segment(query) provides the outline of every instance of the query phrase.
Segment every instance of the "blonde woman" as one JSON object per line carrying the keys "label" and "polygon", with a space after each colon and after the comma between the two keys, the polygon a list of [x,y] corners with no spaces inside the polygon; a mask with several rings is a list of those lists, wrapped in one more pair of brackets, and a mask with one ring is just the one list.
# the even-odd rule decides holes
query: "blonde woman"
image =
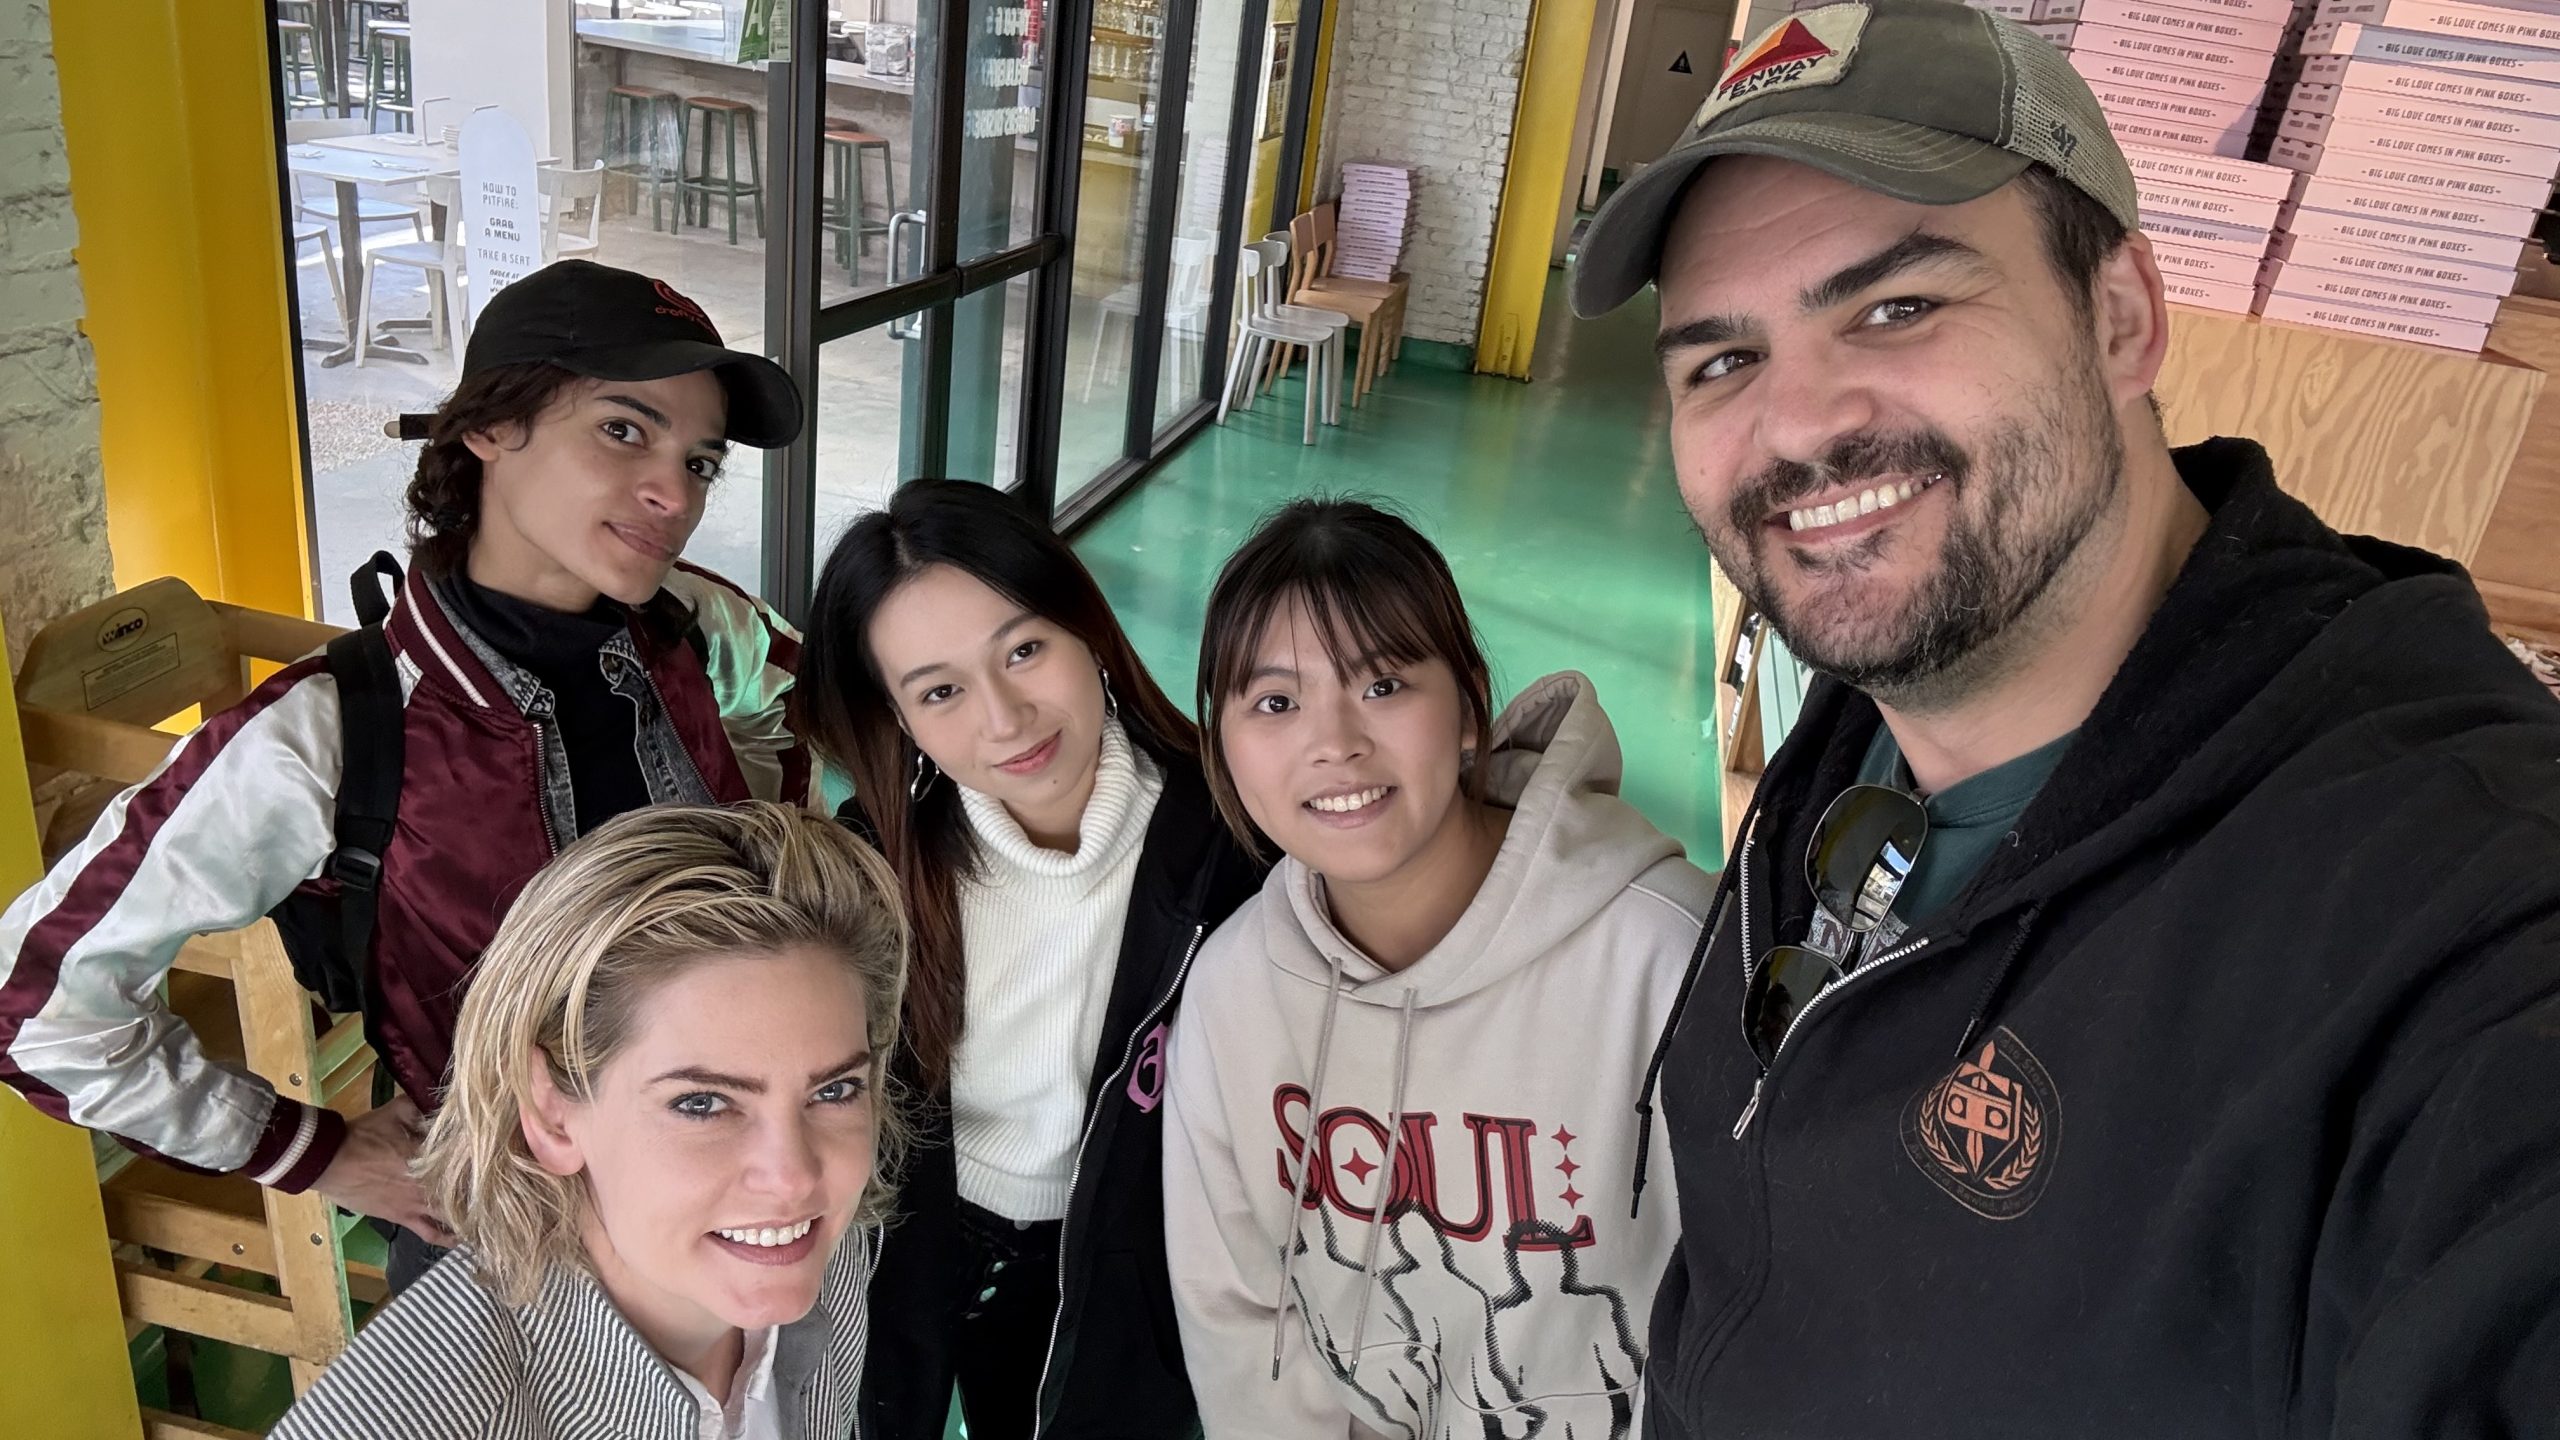
{"label": "blonde woman", "polygon": [[851,1431],[867,1322],[863,1300],[900,1123],[878,1090],[896,1035],[908,937],[891,874],[866,846],[821,817],[768,802],[726,808],[666,807],[633,812],[579,841],[537,877],[503,922],[461,1011],[450,1085],[421,1155],[422,1180],[461,1244],[378,1316],[272,1433],[280,1440],[609,1437],[619,1440],[835,1440]]}

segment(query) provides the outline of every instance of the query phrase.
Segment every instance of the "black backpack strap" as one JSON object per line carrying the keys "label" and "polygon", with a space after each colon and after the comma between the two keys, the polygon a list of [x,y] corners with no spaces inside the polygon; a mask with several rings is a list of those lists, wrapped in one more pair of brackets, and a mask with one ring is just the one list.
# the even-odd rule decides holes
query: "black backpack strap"
{"label": "black backpack strap", "polygon": [[395,597],[405,578],[402,567],[388,551],[378,551],[350,575],[351,596],[360,627],[379,627],[387,618],[393,601],[378,584],[381,577],[389,578],[391,595]]}
{"label": "black backpack strap", "polygon": [[326,871],[340,886],[341,961],[356,970],[369,1031],[381,1018],[376,972],[371,956],[383,863],[395,831],[405,759],[404,704],[397,666],[381,624],[390,603],[368,578],[386,572],[398,586],[401,569],[390,555],[379,552],[350,578],[362,626],[331,639],[326,654],[340,697],[342,774],[335,805],[335,846]]}

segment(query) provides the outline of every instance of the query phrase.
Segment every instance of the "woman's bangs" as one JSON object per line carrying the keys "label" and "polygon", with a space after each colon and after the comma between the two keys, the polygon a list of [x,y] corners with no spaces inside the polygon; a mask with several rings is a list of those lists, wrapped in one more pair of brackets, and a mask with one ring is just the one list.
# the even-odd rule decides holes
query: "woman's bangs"
{"label": "woman's bangs", "polygon": [[1211,684],[1218,704],[1244,691],[1271,631],[1294,602],[1302,605],[1336,678],[1346,684],[1376,669],[1418,665],[1438,658],[1458,670],[1461,656],[1431,622],[1432,606],[1420,587],[1371,575],[1362,577],[1328,567],[1327,572],[1295,579],[1239,606],[1215,655]]}

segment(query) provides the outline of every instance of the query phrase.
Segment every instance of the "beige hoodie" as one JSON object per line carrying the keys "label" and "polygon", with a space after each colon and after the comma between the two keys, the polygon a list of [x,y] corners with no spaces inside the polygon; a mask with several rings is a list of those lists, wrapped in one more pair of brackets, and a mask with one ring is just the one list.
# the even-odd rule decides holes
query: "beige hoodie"
{"label": "beige hoodie", "polygon": [[[1618,794],[1621,752],[1589,680],[1568,672],[1536,683],[1503,713],[1486,760],[1489,798],[1516,812],[1487,881],[1446,939],[1404,972],[1388,972],[1357,951],[1328,920],[1318,876],[1288,859],[1202,950],[1169,1045],[1166,1231],[1185,1355],[1209,1440],[1251,1437],[1634,1436],[1650,1301],[1678,1234],[1669,1169],[1652,1176],[1640,1218],[1629,1218],[1642,1072],[1704,922],[1712,883]],[[1371,1223],[1389,1176],[1399,1177],[1389,1225]]]}

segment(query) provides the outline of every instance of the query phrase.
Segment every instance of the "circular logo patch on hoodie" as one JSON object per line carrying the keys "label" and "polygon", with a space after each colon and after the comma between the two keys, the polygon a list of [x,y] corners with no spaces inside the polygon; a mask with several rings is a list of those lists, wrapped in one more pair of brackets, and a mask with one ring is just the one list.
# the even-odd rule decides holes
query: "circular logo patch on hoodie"
{"label": "circular logo patch on hoodie", "polygon": [[1963,1205],[1988,1219],[2014,1219],[2032,1208],[2049,1182],[2062,1136],[2058,1092],[2049,1074],[2018,1037],[2005,1027],[1996,1028],[1947,1075],[1921,1091],[1906,1107],[1901,1128],[1906,1151],[1923,1174]]}

